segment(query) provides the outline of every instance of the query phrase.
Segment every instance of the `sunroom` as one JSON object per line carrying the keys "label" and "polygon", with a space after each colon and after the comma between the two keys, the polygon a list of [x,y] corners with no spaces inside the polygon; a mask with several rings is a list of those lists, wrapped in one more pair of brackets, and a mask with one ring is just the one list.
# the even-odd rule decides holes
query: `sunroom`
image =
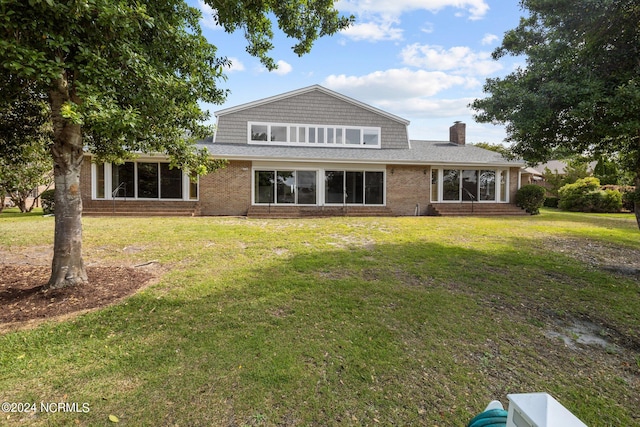
{"label": "sunroom", "polygon": [[374,205],[385,206],[385,170],[379,168],[364,168],[360,166],[346,167],[342,165],[326,166],[316,168],[283,166],[264,166],[254,167],[252,175],[252,205],[264,205],[337,206]]}
{"label": "sunroom", "polygon": [[198,180],[193,181],[177,167],[172,167],[168,161],[160,161],[153,159],[139,159],[121,164],[101,163],[91,165],[92,181],[92,199],[98,200],[103,199],[141,200],[192,201],[198,199]]}
{"label": "sunroom", "polygon": [[431,202],[435,203],[442,202],[476,202],[509,203],[509,169],[491,168],[474,169],[476,168],[434,167],[431,170]]}

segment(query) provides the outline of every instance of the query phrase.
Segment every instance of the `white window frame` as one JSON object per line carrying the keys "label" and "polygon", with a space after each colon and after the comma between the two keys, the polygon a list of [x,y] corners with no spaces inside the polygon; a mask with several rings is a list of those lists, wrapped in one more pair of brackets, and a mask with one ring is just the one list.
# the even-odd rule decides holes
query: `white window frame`
{"label": "white window frame", "polygon": [[[381,127],[369,126],[342,125],[310,124],[263,122],[249,121],[247,124],[247,138],[248,144],[255,145],[275,145],[298,146],[319,146],[330,147],[334,146],[355,148],[380,149],[381,145],[382,132]],[[252,140],[252,126],[267,126],[267,138],[270,137],[272,127],[284,127],[286,130],[286,141],[272,141]],[[347,129],[360,131],[360,142],[347,144],[346,137]],[[377,144],[367,144],[364,138],[366,132],[368,135],[377,134]],[[333,142],[327,142],[328,130],[332,129],[333,137]],[[299,143],[299,136],[302,129],[305,141]],[[341,133],[341,142],[338,142],[336,137],[338,129]],[[318,142],[319,129],[321,129],[323,142]],[[314,142],[310,142],[310,132],[313,132],[313,138]],[[292,134],[293,130],[295,133],[295,138]]]}
{"label": "white window frame", "polygon": [[[496,168],[486,167],[482,168],[475,166],[457,166],[439,165],[436,167],[432,165],[432,170],[438,170],[437,185],[438,186],[437,190],[438,200],[431,200],[432,191],[429,196],[432,203],[471,203],[471,201],[461,200],[462,199],[452,200],[443,200],[443,186],[444,170],[457,170],[461,172],[464,170],[477,170],[475,171],[489,170],[495,172],[495,200],[476,200],[475,203],[509,203],[509,188],[510,184],[509,175],[509,169],[501,168]],[[506,200],[501,200],[501,190],[502,192],[501,178],[504,174],[505,178],[505,190]],[[459,185],[459,189],[462,185],[462,180],[460,178]]]}
{"label": "white window frame", "polygon": [[134,181],[136,185],[134,190],[136,194],[125,197],[113,197],[112,178],[112,163],[104,163],[104,167],[105,171],[104,175],[104,198],[97,198],[97,165],[94,163],[91,164],[91,196],[92,200],[129,200],[152,201],[199,201],[200,187],[199,176],[197,183],[197,197],[193,199],[190,196],[190,178],[183,172],[181,173],[182,177],[182,198],[139,198],[137,185],[138,175],[138,163],[168,163],[168,162],[156,159],[146,159],[142,158],[134,160]]}
{"label": "white window frame", "polygon": [[[321,196],[319,193],[320,185],[319,170],[314,168],[306,168],[283,166],[278,166],[276,167],[255,167],[252,169],[251,186],[251,201],[253,206],[272,206],[276,205],[287,206],[320,206]],[[284,171],[293,171],[295,178],[297,188],[298,182],[298,172],[306,172],[311,171],[316,173],[316,180],[315,184],[316,192],[316,204],[304,204],[298,203],[298,195],[296,190],[295,198],[296,202],[294,203],[278,203],[277,198],[277,188],[275,188],[276,184],[274,182],[274,199],[273,203],[257,203],[256,201],[255,186],[256,172],[273,172],[277,177],[277,173]]]}
{"label": "white window frame", "polygon": [[[386,169],[360,168],[351,168],[338,167],[334,168],[326,168],[322,170],[322,179],[321,179],[323,186],[322,191],[323,205],[328,206],[365,206],[363,207],[372,206],[386,206],[387,198],[387,173]],[[325,199],[325,188],[324,184],[325,182],[324,178],[326,171],[340,171],[345,173],[350,172],[363,172],[363,203],[348,203],[343,201],[342,203],[328,203]],[[370,204],[366,203],[366,193],[364,193],[366,186],[366,173],[382,173],[383,179],[383,189],[382,196],[383,200],[382,204]],[[346,174],[343,180],[343,199],[346,192]]]}
{"label": "white window frame", "polygon": [[[386,168],[372,167],[346,167],[342,165],[314,167],[307,167],[288,164],[279,164],[275,165],[257,165],[252,168],[251,179],[251,202],[252,206],[274,206],[274,205],[287,206],[374,206],[378,207],[387,205],[388,174]],[[278,204],[275,197],[273,203],[255,203],[255,184],[256,172],[260,172],[296,171],[316,171],[316,186],[317,204],[313,205],[305,204]],[[362,203],[350,204],[352,203],[326,203],[325,198],[325,171],[362,172],[379,172],[383,174],[383,204],[366,204],[364,198]]]}

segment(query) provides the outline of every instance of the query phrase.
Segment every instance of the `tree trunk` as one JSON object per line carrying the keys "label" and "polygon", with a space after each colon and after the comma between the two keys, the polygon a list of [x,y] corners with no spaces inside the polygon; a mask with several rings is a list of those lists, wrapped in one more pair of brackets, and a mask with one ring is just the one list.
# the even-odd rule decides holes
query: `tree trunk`
{"label": "tree trunk", "polygon": [[639,201],[640,195],[640,172],[637,172],[635,182],[635,188],[634,209],[636,220],[639,228],[640,230],[640,199]]}
{"label": "tree trunk", "polygon": [[88,280],[82,254],[82,203],[80,191],[80,172],[83,159],[83,150],[81,126],[62,116],[62,106],[73,98],[71,97],[66,74],[55,82],[50,94],[51,113],[54,130],[54,136],[51,150],[54,163],[55,203],[55,222],[54,251],[51,276],[47,286],[50,289],[86,284]]}
{"label": "tree trunk", "polygon": [[27,212],[26,203],[26,197],[29,195],[21,193],[18,189],[14,192],[10,193],[11,197],[11,199],[13,202],[19,209],[21,213],[25,213]]}

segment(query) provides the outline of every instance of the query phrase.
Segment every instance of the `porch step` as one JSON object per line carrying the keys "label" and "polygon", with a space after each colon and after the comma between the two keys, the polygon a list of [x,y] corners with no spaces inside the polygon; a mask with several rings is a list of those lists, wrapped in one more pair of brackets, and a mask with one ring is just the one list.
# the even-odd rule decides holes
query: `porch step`
{"label": "porch step", "polygon": [[84,204],[83,209],[83,216],[187,216],[191,216],[198,215],[198,206],[197,202],[188,202],[178,201],[174,202],[166,201],[139,201],[133,200],[119,201],[99,201],[93,200]]}
{"label": "porch step", "polygon": [[526,211],[514,204],[506,203],[473,203],[473,205],[470,203],[435,203],[429,205],[428,209],[429,215],[436,216],[520,216],[529,215]]}
{"label": "porch step", "polygon": [[369,216],[377,216],[381,217],[394,215],[391,209],[387,207],[377,206],[344,206],[336,207],[294,206],[251,206],[247,213],[247,217],[254,218],[293,218],[316,217],[347,216],[358,216],[362,217]]}

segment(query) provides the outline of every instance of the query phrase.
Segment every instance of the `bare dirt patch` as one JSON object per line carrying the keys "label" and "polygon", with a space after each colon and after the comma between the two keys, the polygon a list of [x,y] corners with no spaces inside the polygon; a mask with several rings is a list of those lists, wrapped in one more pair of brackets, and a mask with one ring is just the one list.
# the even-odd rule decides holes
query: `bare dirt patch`
{"label": "bare dirt patch", "polygon": [[622,275],[629,276],[640,276],[640,250],[622,247],[614,244],[596,241],[555,236],[547,239],[545,247],[549,250],[569,256],[593,268],[605,270]]}

